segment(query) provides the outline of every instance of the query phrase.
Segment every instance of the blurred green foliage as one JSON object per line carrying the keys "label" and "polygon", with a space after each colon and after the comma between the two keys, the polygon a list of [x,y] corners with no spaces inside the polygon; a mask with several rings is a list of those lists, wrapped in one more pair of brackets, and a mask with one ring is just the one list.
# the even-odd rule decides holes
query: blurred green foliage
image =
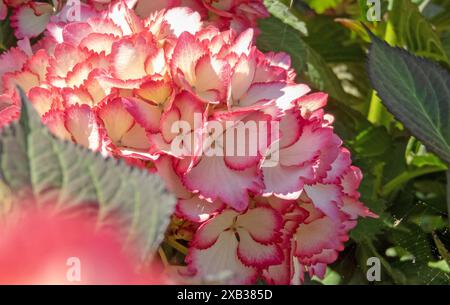
{"label": "blurred green foliage", "polygon": [[[446,164],[433,154],[391,115],[377,116],[379,120],[369,119],[375,107],[370,107],[377,98],[368,76],[366,55],[370,47],[370,40],[361,22],[378,37],[419,56],[431,59],[448,71],[450,52],[450,0],[380,0],[381,20],[373,22],[367,20],[367,11],[372,7],[368,0],[306,0],[302,1],[282,0],[264,0],[272,16],[260,23],[262,32],[258,39],[258,46],[265,51],[285,51],[291,55],[299,80],[308,84],[316,90],[323,90],[331,95],[327,110],[336,117],[335,128],[353,154],[353,162],[364,171],[364,178],[360,189],[362,201],[375,212],[380,215],[380,219],[362,219],[351,235],[351,239],[337,262],[329,267],[325,280],[311,279],[311,283],[334,284],[450,284],[449,252],[450,240],[446,202]],[[367,259],[374,256],[379,257],[382,265],[382,281],[373,283],[367,281]],[[385,63],[393,68],[393,63]]]}

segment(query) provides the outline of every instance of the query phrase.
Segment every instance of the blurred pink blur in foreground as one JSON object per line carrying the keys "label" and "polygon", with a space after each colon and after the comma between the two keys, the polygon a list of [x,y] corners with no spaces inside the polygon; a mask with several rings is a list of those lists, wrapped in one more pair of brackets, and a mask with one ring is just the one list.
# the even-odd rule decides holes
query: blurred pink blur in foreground
{"label": "blurred pink blur in foreground", "polygon": [[0,284],[164,284],[169,282],[162,274],[162,268],[153,266],[151,272],[145,271],[139,274],[136,272],[137,261],[125,253],[118,237],[118,232],[113,230],[95,229],[96,219],[91,217],[81,216],[74,217],[54,216],[47,212],[33,210],[21,215],[19,219],[8,218],[6,226],[0,223]]}

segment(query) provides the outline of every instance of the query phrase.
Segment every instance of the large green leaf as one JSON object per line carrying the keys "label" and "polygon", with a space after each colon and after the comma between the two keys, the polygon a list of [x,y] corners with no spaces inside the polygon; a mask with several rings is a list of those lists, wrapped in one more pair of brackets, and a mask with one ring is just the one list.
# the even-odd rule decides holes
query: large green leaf
{"label": "large green leaf", "polygon": [[417,55],[444,62],[448,62],[448,59],[438,35],[433,29],[431,25],[420,13],[418,7],[409,0],[394,0],[389,22],[392,22],[394,31],[399,45],[406,47],[411,52]]}
{"label": "large green leaf", "polygon": [[9,189],[16,199],[14,208],[21,208],[20,203],[33,201],[40,206],[52,206],[57,212],[76,213],[87,210],[96,210],[99,226],[119,225],[123,230],[124,244],[136,246],[143,262],[150,258],[162,240],[175,204],[175,198],[165,191],[163,183],[160,178],[145,171],[127,166],[123,161],[107,158],[76,145],[53,137],[41,122],[39,116],[22,95],[22,112],[20,121],[5,127],[0,134],[0,184]]}
{"label": "large green leaf", "polygon": [[450,163],[450,124],[449,120],[450,88],[450,76],[448,72],[434,62],[413,55],[401,49],[391,47],[381,40],[372,35],[372,44],[369,55],[369,72],[372,84],[385,105],[396,118],[432,151],[442,158],[446,163]]}

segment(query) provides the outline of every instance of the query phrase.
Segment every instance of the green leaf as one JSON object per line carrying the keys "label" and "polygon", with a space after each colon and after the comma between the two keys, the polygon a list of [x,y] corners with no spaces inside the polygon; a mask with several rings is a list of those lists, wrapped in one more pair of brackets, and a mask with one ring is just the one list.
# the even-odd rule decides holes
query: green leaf
{"label": "green leaf", "polygon": [[450,1],[446,0],[433,0],[431,4],[427,6],[425,11],[429,10],[428,11],[432,13],[432,16],[430,16],[430,21],[434,26],[437,32],[441,32],[445,31],[450,30]]}
{"label": "green leaf", "polygon": [[318,90],[327,92],[330,96],[340,101],[344,101],[352,104],[357,103],[343,89],[339,80],[332,70],[318,53],[304,42],[299,32],[289,25],[277,18],[272,16],[259,22],[261,33],[258,38],[257,43],[258,47],[263,51],[268,52],[268,51],[285,52],[291,56],[293,67],[299,76],[300,80],[306,82]]}
{"label": "green leaf", "polygon": [[296,16],[289,6],[286,5],[279,0],[264,0],[264,4],[269,12],[284,23],[289,25],[298,31],[303,35],[308,35],[308,31],[305,23]]}
{"label": "green leaf", "polygon": [[385,128],[380,126],[379,127],[371,126],[370,127],[361,131],[356,137],[354,141],[352,141],[351,146],[353,151],[358,154],[359,157],[364,157],[369,158],[381,155],[389,149],[391,144],[391,140],[390,136]]}
{"label": "green leaf", "polygon": [[356,104],[358,101],[344,91],[340,81],[324,59],[317,51],[305,42],[304,37],[309,34],[305,27],[305,22],[296,16],[295,11],[281,1],[273,0],[265,0],[264,2],[269,11],[272,15],[270,18],[259,20],[259,26],[261,33],[258,37],[257,44],[260,49],[267,52],[271,51],[286,52],[291,56],[293,68],[296,70],[300,81],[306,82],[317,90],[326,91],[329,95],[337,100],[350,104]]}
{"label": "green leaf", "polygon": [[447,274],[438,269],[429,267],[429,262],[435,261],[436,259],[433,253],[430,239],[428,235],[421,230],[418,226],[411,224],[404,224],[399,226],[391,232],[392,242],[397,245],[403,248],[411,254],[411,259],[406,261],[400,261],[392,263],[391,266],[401,271],[407,278],[407,284],[448,284],[449,280]]}
{"label": "green leaf", "polygon": [[450,124],[449,120],[450,86],[450,74],[438,65],[426,59],[417,57],[401,49],[391,47],[381,40],[372,35],[372,44],[369,54],[369,71],[371,82],[384,104],[395,117],[421,141],[426,145],[429,150],[435,153],[447,163],[450,163]]}
{"label": "green leaf", "polygon": [[427,154],[419,156],[415,156],[410,164],[417,167],[431,166],[440,167],[443,171],[447,170],[447,166],[437,157],[433,154],[427,153]]}
{"label": "green leaf", "polygon": [[373,212],[379,216],[379,219],[370,218],[360,219],[356,227],[351,231],[350,235],[352,239],[358,242],[376,239],[376,236],[382,233],[386,228],[386,223],[390,221],[390,216],[386,211],[386,199],[378,197],[378,192],[381,182],[384,165],[384,162],[378,162],[374,165],[369,165],[367,160],[372,158],[364,158],[362,162],[355,162],[356,166],[360,167],[364,174],[359,190],[361,194],[360,200]]}
{"label": "green leaf", "polygon": [[370,8],[369,3],[367,0],[358,0],[358,4],[360,11],[360,19],[366,19],[367,15],[368,12]]}
{"label": "green leaf", "polygon": [[412,190],[419,201],[427,208],[429,207],[432,212],[439,215],[447,215],[446,194],[446,186],[445,175],[441,175],[443,179],[435,179],[437,178],[432,176],[427,179],[415,179]]}
{"label": "green leaf", "polygon": [[399,45],[406,47],[411,52],[419,56],[423,56],[436,61],[448,62],[448,58],[445,52],[439,37],[433,29],[431,25],[421,14],[417,6],[409,0],[394,0],[390,18]]}
{"label": "green leaf", "polygon": [[335,117],[334,128],[339,136],[346,142],[351,141],[357,136],[360,130],[368,128],[371,124],[361,113],[338,101],[330,101],[326,107],[327,111]]}
{"label": "green leaf", "polygon": [[342,279],[342,277],[335,271],[328,267],[326,270],[326,273],[323,279],[321,279],[315,276],[311,279],[318,282],[322,284],[323,285],[338,285],[341,283]]}
{"label": "green leaf", "polygon": [[127,166],[123,161],[107,158],[76,145],[53,137],[41,122],[39,117],[22,92],[22,114],[19,122],[15,122],[1,130],[0,137],[0,182],[8,188],[15,196],[15,209],[20,209],[23,202],[29,202],[31,198],[39,206],[52,206],[57,212],[78,213],[85,209],[96,210],[99,226],[119,225],[123,230],[125,245],[137,246],[142,262],[150,259],[162,240],[175,204],[175,198],[165,191],[163,183],[160,178],[145,171]]}
{"label": "green leaf", "polygon": [[365,53],[360,45],[351,39],[351,31],[335,21],[333,17],[325,16],[318,16],[307,20],[308,37],[305,37],[304,40],[307,44],[319,53],[327,63],[340,63],[363,62],[365,58]]}
{"label": "green leaf", "polygon": [[355,20],[347,18],[335,18],[335,22],[339,23],[342,26],[350,30],[365,42],[370,42],[370,38],[365,29],[360,21]]}
{"label": "green leaf", "polygon": [[446,262],[450,265],[450,253],[446,248],[444,244],[435,232],[433,232],[433,238],[439,253]]}
{"label": "green leaf", "polygon": [[448,170],[446,164],[441,161],[438,157],[433,154],[428,152],[423,144],[413,137],[411,137],[408,142],[405,153],[406,160],[408,164],[414,167],[418,167],[418,168],[427,166],[440,167],[444,170]]}
{"label": "green leaf", "polygon": [[450,59],[450,31],[447,31],[442,34],[441,39],[443,46],[448,58],[449,57]]}

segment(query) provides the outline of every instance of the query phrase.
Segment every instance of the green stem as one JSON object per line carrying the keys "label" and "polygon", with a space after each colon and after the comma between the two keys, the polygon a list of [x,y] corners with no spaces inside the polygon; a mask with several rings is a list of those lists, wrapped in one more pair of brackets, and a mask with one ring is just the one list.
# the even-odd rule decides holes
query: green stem
{"label": "green stem", "polygon": [[385,197],[389,195],[400,186],[415,178],[425,175],[433,173],[442,172],[447,170],[442,167],[423,167],[412,171],[404,172],[397,176],[387,183],[384,186],[381,192],[381,197]]}
{"label": "green stem", "polygon": [[[389,124],[392,118],[392,116],[384,106],[378,96],[377,96],[375,91],[373,91],[368,114],[368,120],[374,124],[385,125],[383,126],[389,127]],[[388,22],[386,28],[384,39],[388,44],[392,45],[396,45],[396,36],[391,22]]]}

